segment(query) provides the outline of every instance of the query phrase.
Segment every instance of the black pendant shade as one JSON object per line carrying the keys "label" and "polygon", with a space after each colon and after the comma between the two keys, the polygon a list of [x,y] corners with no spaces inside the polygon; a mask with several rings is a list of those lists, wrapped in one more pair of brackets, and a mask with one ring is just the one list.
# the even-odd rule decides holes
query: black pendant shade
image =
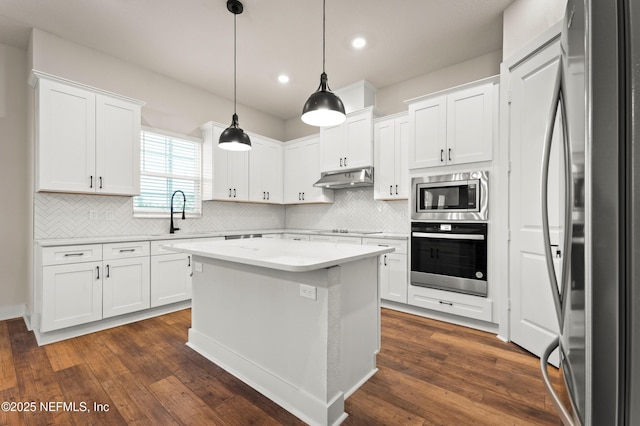
{"label": "black pendant shade", "polygon": [[320,80],[320,85],[317,90],[309,97],[304,106],[301,118],[306,124],[321,127],[340,125],[346,118],[344,105],[340,98],[331,91],[328,85],[328,79],[325,70],[325,18],[326,0],[323,0],[323,70]]}
{"label": "black pendant shade", "polygon": [[340,98],[329,89],[327,79],[327,74],[323,72],[321,75],[320,85],[315,93],[310,96],[303,107],[303,112],[301,117],[302,121],[309,125],[318,126],[334,126],[342,123],[346,118],[344,105]]}
{"label": "black pendant shade", "polygon": [[245,151],[251,149],[251,142],[249,136],[239,127],[238,120],[238,116],[236,112],[236,57],[237,53],[236,40],[236,15],[243,13],[243,4],[238,0],[227,0],[227,9],[234,14],[234,113],[232,117],[231,125],[222,132],[219,139],[219,147],[226,150],[237,151]]}
{"label": "black pendant shade", "polygon": [[219,139],[219,146],[220,148],[232,151],[245,151],[251,149],[251,142],[249,136],[238,126],[238,116],[234,112],[231,125],[222,132]]}

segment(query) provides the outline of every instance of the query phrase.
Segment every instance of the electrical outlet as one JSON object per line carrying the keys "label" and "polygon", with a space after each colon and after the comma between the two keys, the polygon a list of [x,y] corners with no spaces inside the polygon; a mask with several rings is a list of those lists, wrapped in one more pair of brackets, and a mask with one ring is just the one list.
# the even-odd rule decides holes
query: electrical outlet
{"label": "electrical outlet", "polygon": [[96,210],[90,209],[89,212],[89,219],[92,220],[97,220],[98,216],[98,214]]}
{"label": "electrical outlet", "polygon": [[301,297],[307,298],[312,300],[316,300],[317,294],[317,287],[303,284],[299,284],[299,293]]}

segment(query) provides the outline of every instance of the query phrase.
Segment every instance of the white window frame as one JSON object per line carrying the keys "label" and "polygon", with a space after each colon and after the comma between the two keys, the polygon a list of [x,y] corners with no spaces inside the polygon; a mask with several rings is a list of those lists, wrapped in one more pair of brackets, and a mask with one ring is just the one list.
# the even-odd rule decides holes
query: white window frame
{"label": "white window frame", "polygon": [[[141,182],[140,195],[133,198],[133,217],[138,218],[168,218],[170,214],[170,199],[174,190],[183,190],[188,197],[187,202],[186,218],[200,218],[202,214],[202,147],[203,143],[202,139],[158,129],[142,126],[140,137],[141,151],[140,176]],[[156,171],[149,171],[145,169],[145,135],[149,135],[156,139],[174,140],[178,142],[186,142],[193,143],[197,148],[194,160],[194,169],[191,174],[174,173],[170,170],[162,172]],[[193,192],[174,184],[166,191],[166,206],[153,208],[137,207],[137,204],[145,191],[144,181],[149,178],[164,179],[172,180],[177,179],[193,182]],[[178,216],[178,212],[182,212],[183,199],[179,193],[174,198],[174,215]],[[160,201],[159,196],[156,201]]]}

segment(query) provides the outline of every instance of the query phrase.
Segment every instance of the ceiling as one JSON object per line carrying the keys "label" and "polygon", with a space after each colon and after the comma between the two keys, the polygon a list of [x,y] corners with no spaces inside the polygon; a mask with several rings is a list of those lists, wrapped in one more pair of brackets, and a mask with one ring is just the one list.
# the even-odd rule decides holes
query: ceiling
{"label": "ceiling", "polygon": [[[226,0],[1,0],[0,5],[0,43],[27,49],[30,29],[34,27],[149,69],[228,99],[233,99],[233,15],[226,10]],[[514,0],[328,0],[326,6],[326,70],[332,90],[344,87],[364,79],[379,89],[500,49],[502,45],[502,11]],[[322,0],[243,0],[244,12],[237,16],[237,102],[283,119],[298,116],[306,99],[317,88],[322,67]],[[368,45],[357,51],[349,44],[356,35],[365,37]],[[290,75],[290,82],[284,86],[276,80],[281,72]]]}

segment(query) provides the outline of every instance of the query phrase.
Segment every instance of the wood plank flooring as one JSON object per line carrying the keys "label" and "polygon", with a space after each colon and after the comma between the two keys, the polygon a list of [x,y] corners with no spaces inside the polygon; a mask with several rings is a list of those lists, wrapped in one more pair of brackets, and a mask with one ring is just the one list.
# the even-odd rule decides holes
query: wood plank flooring
{"label": "wood plank flooring", "polygon": [[[93,334],[40,347],[21,319],[0,322],[0,402],[13,403],[11,408],[34,409],[28,412],[0,411],[1,425],[252,425],[298,425],[303,423],[285,410],[190,349],[185,344],[190,323],[190,309]],[[559,425],[560,421],[544,391],[538,368],[538,359],[514,345],[504,343],[491,334],[390,310],[382,309],[382,347],[377,359],[379,371],[344,403],[349,416],[343,425]],[[551,368],[552,378],[559,391],[563,388],[560,372]]]}

